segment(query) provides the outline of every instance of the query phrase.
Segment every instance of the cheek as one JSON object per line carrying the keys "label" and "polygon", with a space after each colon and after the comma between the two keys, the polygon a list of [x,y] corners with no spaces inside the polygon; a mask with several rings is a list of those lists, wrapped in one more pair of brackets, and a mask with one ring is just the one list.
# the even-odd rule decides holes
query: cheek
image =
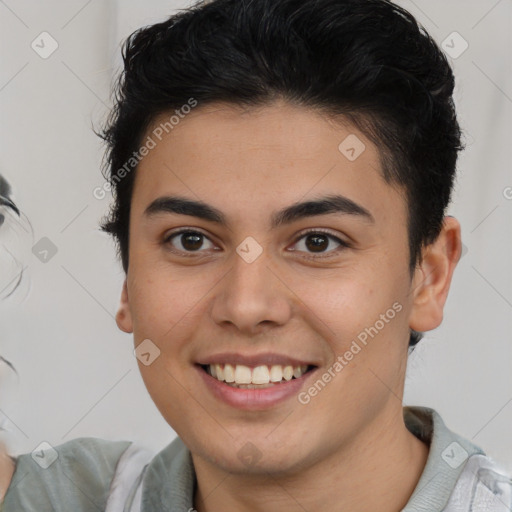
{"label": "cheek", "polygon": [[195,395],[195,390],[186,379],[187,375],[183,373],[185,365],[176,364],[176,357],[169,358],[163,353],[149,366],[139,365],[141,375],[147,390],[157,408],[170,426],[178,432],[182,433],[190,429],[191,425],[208,423],[208,427],[213,430],[211,418],[215,416],[215,411],[211,410],[206,411],[190,398]]}
{"label": "cheek", "polygon": [[402,358],[404,349],[403,341],[408,332],[407,311],[405,302],[407,289],[399,279],[387,272],[386,282],[379,282],[379,277],[385,272],[352,272],[346,271],[313,280],[301,280],[296,282],[294,289],[299,297],[304,297],[305,311],[315,328],[328,341],[334,357],[347,355],[347,373],[356,372],[360,366],[380,368],[385,360],[394,368],[395,362]]}
{"label": "cheek", "polygon": [[372,279],[364,278],[360,273],[340,271],[340,272],[322,276],[318,275],[313,279],[301,279],[296,281],[293,286],[294,291],[309,309],[314,312],[318,320],[325,322],[326,326],[342,338],[355,330],[363,328],[371,321],[372,323],[391,306],[398,296],[394,291],[390,291],[386,286],[380,286]]}
{"label": "cheek", "polygon": [[131,311],[133,320],[134,334],[135,339],[139,341],[148,338],[153,340],[167,350],[173,350],[186,333],[191,331],[205,313],[205,309],[208,299],[208,293],[212,286],[207,276],[189,275],[173,276],[169,269],[161,269],[156,264],[152,268],[138,273],[129,290]]}

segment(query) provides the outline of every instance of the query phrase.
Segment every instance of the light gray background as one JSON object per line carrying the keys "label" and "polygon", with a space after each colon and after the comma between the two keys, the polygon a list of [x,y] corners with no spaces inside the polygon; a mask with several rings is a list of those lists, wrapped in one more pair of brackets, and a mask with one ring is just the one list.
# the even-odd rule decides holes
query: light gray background
{"label": "light gray background", "polygon": [[[0,305],[0,353],[15,363],[20,375],[19,384],[0,388],[0,418],[9,431],[2,434],[13,454],[31,451],[43,440],[55,445],[80,436],[138,440],[158,450],[176,435],[161,417],[145,390],[133,354],[132,337],[119,331],[114,321],[123,275],[109,238],[98,231],[98,222],[107,210],[110,199],[96,200],[92,189],[103,184],[100,168],[103,148],[90,126],[100,126],[110,105],[110,83],[120,64],[120,42],[137,27],[159,21],[178,8],[189,6],[188,1],[17,0],[0,1],[1,68],[0,73],[0,171],[13,183],[15,199],[32,223],[34,234],[29,246],[46,236],[55,244],[59,252],[45,264],[29,252],[26,257],[26,287]],[[449,427],[482,447],[512,469],[512,227],[511,121],[512,117],[512,3],[508,0],[421,0],[403,2],[440,44],[455,30],[470,44],[467,50],[453,62],[457,80],[456,100],[468,147],[459,162],[459,176],[450,212],[461,220],[466,251],[456,272],[442,327],[430,333],[409,359],[405,403],[429,406],[438,410]],[[42,31],[48,31],[60,46],[48,59],[42,59],[30,46]]]}

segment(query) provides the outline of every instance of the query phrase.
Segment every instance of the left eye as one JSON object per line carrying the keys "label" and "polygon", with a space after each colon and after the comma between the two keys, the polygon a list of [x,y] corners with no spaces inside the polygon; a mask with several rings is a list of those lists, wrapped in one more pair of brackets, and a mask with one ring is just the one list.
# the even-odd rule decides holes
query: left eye
{"label": "left eye", "polygon": [[320,253],[331,252],[340,247],[348,247],[348,244],[336,237],[322,232],[310,232],[301,236],[295,244],[296,249],[292,250],[299,250],[312,253]]}
{"label": "left eye", "polygon": [[[165,243],[173,244],[175,239],[178,247],[173,246],[180,251],[191,252],[199,251],[201,249],[210,249],[214,247],[213,243],[203,234],[199,232],[190,230],[191,231],[183,231],[175,233],[166,238]],[[210,247],[204,247],[205,243],[210,244]]]}

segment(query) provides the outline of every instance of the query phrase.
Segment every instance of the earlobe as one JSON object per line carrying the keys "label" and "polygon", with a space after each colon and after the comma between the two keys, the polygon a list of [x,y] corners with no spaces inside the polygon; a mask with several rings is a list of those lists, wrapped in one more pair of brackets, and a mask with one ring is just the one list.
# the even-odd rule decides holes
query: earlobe
{"label": "earlobe", "polygon": [[121,296],[120,304],[115,318],[118,328],[123,331],[127,333],[133,333],[133,325],[128,294],[127,283],[127,279],[125,279],[123,285]]}
{"label": "earlobe", "polygon": [[443,310],[448,294],[454,270],[460,258],[462,246],[459,221],[452,217],[445,217],[442,229],[437,239],[423,250],[423,256],[421,264],[416,268],[410,291],[414,296],[411,314],[409,321],[410,328],[420,332],[428,331],[436,328],[441,324],[443,317]]}

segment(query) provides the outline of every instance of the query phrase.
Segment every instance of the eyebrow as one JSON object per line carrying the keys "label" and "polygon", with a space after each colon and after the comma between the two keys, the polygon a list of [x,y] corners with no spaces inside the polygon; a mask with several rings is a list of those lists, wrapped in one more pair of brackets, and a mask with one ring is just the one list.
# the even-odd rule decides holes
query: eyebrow
{"label": "eyebrow", "polygon": [[[342,195],[331,195],[317,199],[295,203],[273,214],[271,218],[271,227],[275,228],[302,219],[315,216],[335,213],[356,216],[373,223],[375,219],[367,209]],[[149,218],[164,213],[173,213],[196,217],[222,225],[228,225],[225,215],[218,209],[201,201],[192,200],[184,197],[174,196],[164,196],[156,199],[145,209],[144,216]]]}

